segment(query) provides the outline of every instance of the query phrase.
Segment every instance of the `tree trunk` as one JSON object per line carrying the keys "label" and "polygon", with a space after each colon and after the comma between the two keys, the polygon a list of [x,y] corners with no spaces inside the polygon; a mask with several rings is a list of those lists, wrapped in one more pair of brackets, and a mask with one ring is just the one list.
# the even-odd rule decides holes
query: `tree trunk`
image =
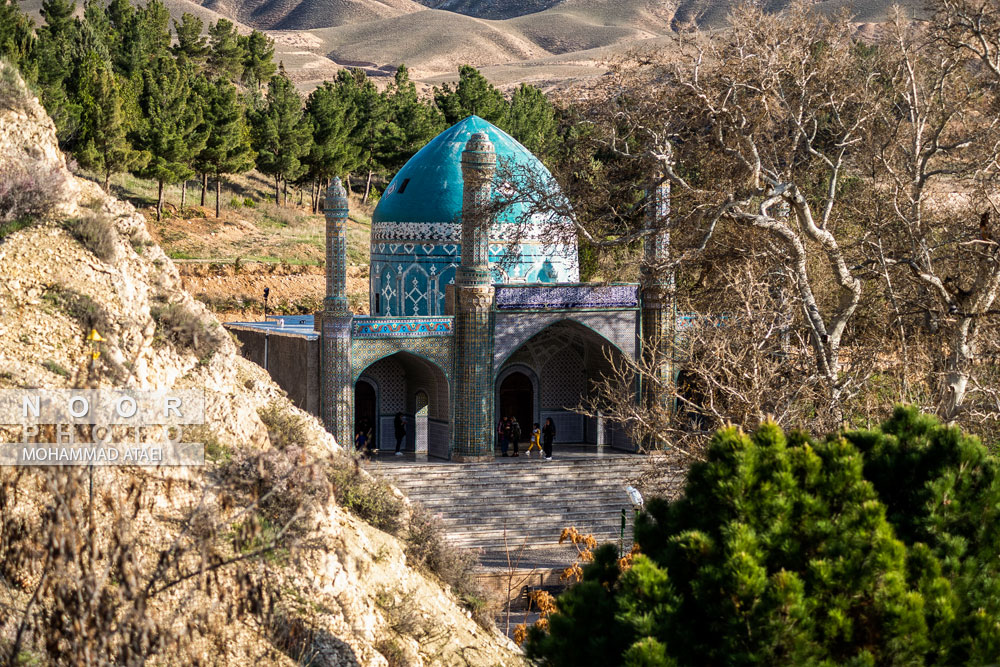
{"label": "tree trunk", "polygon": [[216,180],[215,212],[215,217],[218,218],[220,217],[220,209],[221,187],[221,175],[217,175]]}
{"label": "tree trunk", "polygon": [[[351,185],[351,174],[347,174],[344,180],[344,183],[348,197],[352,194]],[[329,187],[329,181],[326,186]]]}
{"label": "tree trunk", "polygon": [[288,182],[286,177],[283,181],[283,196],[282,205],[287,207],[288,193]]}
{"label": "tree trunk", "polygon": [[163,195],[163,183],[162,179],[158,181],[158,197],[156,209],[157,221],[161,220],[162,213]]}
{"label": "tree trunk", "polygon": [[274,180],[275,188],[275,203],[280,206],[280,177],[277,175],[275,175],[275,182]]}
{"label": "tree trunk", "polygon": [[181,202],[180,206],[182,215],[183,217],[183,212],[186,202],[186,191],[187,181],[186,179],[182,182],[181,195]]}
{"label": "tree trunk", "polygon": [[206,171],[202,176],[201,199],[200,204],[203,208],[205,206],[207,185],[208,185],[208,175]]}
{"label": "tree trunk", "polygon": [[111,171],[107,170],[105,173],[105,177],[103,187],[104,193],[109,193]]}
{"label": "tree trunk", "polygon": [[364,194],[362,199],[363,203],[367,203],[370,194],[373,171],[369,169]]}

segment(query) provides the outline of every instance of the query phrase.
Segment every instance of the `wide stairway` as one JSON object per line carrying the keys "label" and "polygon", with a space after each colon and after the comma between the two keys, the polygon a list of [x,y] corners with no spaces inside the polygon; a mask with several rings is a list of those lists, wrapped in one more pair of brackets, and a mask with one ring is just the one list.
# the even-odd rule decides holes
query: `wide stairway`
{"label": "wide stairway", "polygon": [[646,456],[615,454],[600,456],[593,454],[549,461],[525,457],[500,459],[492,463],[416,463],[384,458],[365,467],[373,473],[382,475],[412,500],[420,503],[443,520],[452,544],[479,551],[482,564],[488,568],[507,568],[509,554],[511,561],[519,561],[518,569],[565,567],[572,563],[576,552],[573,547],[557,544],[563,528],[574,527],[583,534],[593,534],[599,543],[620,543],[622,508],[626,509],[625,549],[630,549],[633,512],[625,487],[634,481],[649,460]]}

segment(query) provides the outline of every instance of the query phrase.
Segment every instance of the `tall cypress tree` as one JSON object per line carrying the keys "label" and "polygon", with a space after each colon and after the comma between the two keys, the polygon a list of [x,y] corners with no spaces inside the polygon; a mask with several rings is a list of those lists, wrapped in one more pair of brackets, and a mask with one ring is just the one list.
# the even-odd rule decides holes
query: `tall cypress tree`
{"label": "tall cypress tree", "polygon": [[155,180],[158,184],[157,219],[162,219],[163,184],[173,184],[191,177],[194,173],[190,166],[194,158],[204,146],[205,139],[202,126],[202,116],[200,106],[192,94],[191,77],[190,72],[178,66],[170,56],[162,56],[153,62],[150,68],[143,74],[143,88],[138,102],[143,116],[143,123],[136,137],[136,146],[150,154],[149,162],[136,172],[141,176]]}
{"label": "tall cypress tree", "polygon": [[213,84],[202,77],[197,87],[203,100],[204,123],[207,130],[205,146],[198,154],[195,160],[195,167],[200,173],[214,176],[216,185],[216,218],[220,216],[221,182],[226,175],[241,173],[253,168],[255,156],[250,144],[249,131],[245,122],[243,107],[240,103],[236,87],[224,78],[217,78]]}
{"label": "tall cypress tree", "polygon": [[312,139],[312,130],[309,120],[303,113],[302,100],[282,68],[270,81],[265,108],[256,115],[252,136],[254,148],[257,152],[257,166],[260,171],[274,178],[276,203],[281,204],[281,185],[284,181],[287,201],[287,180],[298,178],[304,171],[302,160],[310,151]]}
{"label": "tall cypress tree", "polygon": [[75,133],[79,118],[79,107],[74,104],[69,86],[73,83],[71,76],[75,67],[73,57],[76,52],[78,26],[73,17],[76,3],[66,0],[43,0],[41,13],[45,23],[37,32],[37,71],[42,103],[56,125],[60,144],[65,147]]}
{"label": "tall cypress tree", "polygon": [[85,58],[81,71],[80,94],[81,119],[77,145],[76,158],[82,166],[96,171],[104,177],[103,190],[108,191],[111,176],[115,173],[142,167],[150,156],[133,149],[126,135],[127,128],[123,115],[118,85],[113,74],[108,67],[94,52]]}

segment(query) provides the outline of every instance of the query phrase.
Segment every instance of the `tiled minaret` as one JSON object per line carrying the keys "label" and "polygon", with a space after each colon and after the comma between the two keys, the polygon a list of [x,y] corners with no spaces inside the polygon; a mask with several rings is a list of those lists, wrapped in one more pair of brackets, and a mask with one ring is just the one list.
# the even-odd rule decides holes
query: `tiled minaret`
{"label": "tiled minaret", "polygon": [[353,315],[349,307],[346,292],[346,231],[345,226],[348,216],[348,202],[346,192],[339,178],[334,178],[326,193],[324,214],[326,218],[326,292],[321,320],[321,408],[324,425],[336,437],[338,444],[348,448],[353,447],[353,391],[351,353],[351,326]]}
{"label": "tiled minaret", "polygon": [[[642,340],[643,354],[656,353],[661,386],[666,386],[673,381],[674,363],[675,312],[673,294],[675,279],[672,269],[668,269],[670,258],[670,236],[669,227],[670,205],[670,186],[668,181],[651,184],[647,192],[645,226],[649,233],[644,240],[644,255],[640,279]],[[667,403],[671,398],[649,381],[643,383],[643,403],[649,405],[656,401]]]}
{"label": "tiled minaret", "polygon": [[493,291],[488,262],[488,239],[490,223],[487,212],[496,166],[496,153],[486,133],[477,131],[467,142],[462,154],[463,195],[461,241],[461,263],[456,273],[455,300],[455,344],[451,457],[458,461],[493,460],[493,406],[491,386],[493,341],[491,317]]}

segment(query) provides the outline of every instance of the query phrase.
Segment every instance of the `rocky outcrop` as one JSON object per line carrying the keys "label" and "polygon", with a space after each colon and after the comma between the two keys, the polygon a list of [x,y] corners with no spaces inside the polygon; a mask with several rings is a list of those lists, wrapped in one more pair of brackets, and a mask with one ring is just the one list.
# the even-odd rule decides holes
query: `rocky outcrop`
{"label": "rocky outcrop", "polygon": [[[146,389],[200,388],[206,392],[209,438],[227,451],[268,450],[277,445],[260,415],[267,406],[276,406],[299,421],[296,465],[325,467],[347,459],[334,456],[339,446],[314,418],[296,409],[262,370],[241,358],[233,340],[205,308],[184,291],[175,265],[150,239],[143,217],[130,205],[107,196],[96,184],[71,175],[56,145],[54,126],[34,99],[19,108],[0,108],[0,164],[52,169],[63,178],[53,214],[0,239],[0,388],[89,386]],[[480,627],[452,593],[433,576],[408,565],[404,544],[330,502],[314,508],[302,548],[273,561],[261,560],[257,573],[295,604],[284,609],[284,628],[258,627],[248,621],[221,623],[217,634],[195,644],[201,660],[208,664],[289,663],[306,660],[315,665],[521,665],[519,651],[498,632]],[[102,469],[95,475],[95,485],[107,489],[130,484],[132,475],[138,475],[157,492],[152,511],[133,520],[151,549],[173,540],[178,529],[170,514],[199,501],[195,493],[209,494],[214,514],[231,512],[213,465],[200,469],[156,470]],[[94,328],[105,338],[99,359],[92,364],[86,334]],[[164,613],[181,614],[190,601],[179,594],[163,602]],[[304,624],[308,617],[308,641],[291,644],[278,640]],[[165,654],[157,659],[171,665],[177,659]]]}

